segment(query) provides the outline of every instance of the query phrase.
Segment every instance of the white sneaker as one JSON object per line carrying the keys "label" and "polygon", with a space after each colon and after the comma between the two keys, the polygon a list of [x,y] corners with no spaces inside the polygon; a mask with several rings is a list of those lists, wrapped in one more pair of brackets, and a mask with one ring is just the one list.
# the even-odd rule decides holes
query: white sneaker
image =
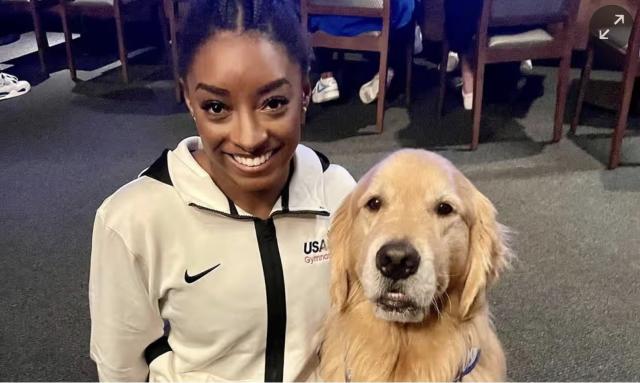
{"label": "white sneaker", "polygon": [[337,82],[334,77],[328,77],[326,78],[322,78],[318,80],[312,91],[312,101],[315,103],[322,103],[334,100],[339,98],[340,96],[339,90]]}
{"label": "white sneaker", "polygon": [[446,72],[452,72],[458,67],[459,63],[459,57],[457,53],[455,52],[449,52],[447,60],[447,65]]}
{"label": "white sneaker", "polygon": [[521,62],[520,66],[520,70],[522,74],[529,74],[531,73],[533,69],[532,60],[528,59],[530,60],[525,60]]}
{"label": "white sneaker", "polygon": [[[372,102],[377,98],[379,90],[379,76],[377,72],[374,77],[368,82],[362,85],[360,89],[359,94],[361,100],[364,104],[368,104]],[[394,72],[392,68],[388,68],[387,72],[386,87],[388,88],[394,76]]]}
{"label": "white sneaker", "polygon": [[461,92],[463,100],[463,105],[465,110],[472,110],[473,104],[473,92],[466,94],[462,88]]}
{"label": "white sneaker", "polygon": [[17,80],[19,79],[12,75],[6,73],[0,72],[0,100],[8,99],[22,95],[28,92],[31,88],[30,84],[26,81]]}

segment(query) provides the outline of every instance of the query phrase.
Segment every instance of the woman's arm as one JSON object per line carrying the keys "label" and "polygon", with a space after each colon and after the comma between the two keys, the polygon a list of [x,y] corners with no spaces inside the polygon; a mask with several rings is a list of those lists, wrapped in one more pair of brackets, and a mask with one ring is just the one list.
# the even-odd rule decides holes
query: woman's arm
{"label": "woman's arm", "polygon": [[91,318],[90,356],[97,364],[98,373],[100,381],[143,381],[147,379],[148,367],[144,358],[144,349],[163,334],[163,322],[160,315],[157,303],[150,298],[146,266],[140,257],[130,251],[120,234],[106,225],[99,209],[95,220],[93,234],[89,288],[89,298]]}

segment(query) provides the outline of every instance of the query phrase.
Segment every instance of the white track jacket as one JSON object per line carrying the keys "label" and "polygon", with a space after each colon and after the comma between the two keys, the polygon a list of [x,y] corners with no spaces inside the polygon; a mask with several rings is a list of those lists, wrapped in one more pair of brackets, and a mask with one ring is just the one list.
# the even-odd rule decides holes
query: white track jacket
{"label": "white track jacket", "polygon": [[315,379],[319,330],[329,305],[329,254],[325,244],[331,215],[356,183],[344,168],[329,163],[326,157],[302,145],[298,146],[293,159],[293,171],[268,220],[256,218],[245,212],[226,197],[190,154],[202,144],[197,136],[183,140],[174,151],[166,150],[160,158],[137,178],[106,199],[96,213],[93,235],[89,292],[91,319],[90,355],[97,365],[100,380],[112,381],[219,381],[223,380],[286,381]]}

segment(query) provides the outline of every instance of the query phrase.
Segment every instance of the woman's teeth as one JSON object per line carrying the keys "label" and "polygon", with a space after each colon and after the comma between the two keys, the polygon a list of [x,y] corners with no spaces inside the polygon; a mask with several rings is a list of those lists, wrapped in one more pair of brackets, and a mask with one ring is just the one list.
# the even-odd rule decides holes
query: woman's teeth
{"label": "woman's teeth", "polygon": [[236,155],[232,155],[233,159],[237,162],[245,166],[250,167],[256,167],[261,165],[268,161],[272,155],[274,151],[270,151],[258,157],[252,157]]}

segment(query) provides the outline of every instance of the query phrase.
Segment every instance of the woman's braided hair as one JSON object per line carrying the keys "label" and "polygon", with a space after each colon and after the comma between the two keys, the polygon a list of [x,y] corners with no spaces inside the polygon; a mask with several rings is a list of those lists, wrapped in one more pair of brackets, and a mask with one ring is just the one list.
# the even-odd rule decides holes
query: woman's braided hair
{"label": "woman's braided hair", "polygon": [[295,0],[190,0],[191,9],[188,16],[184,21],[180,44],[181,53],[179,63],[180,76],[184,78],[189,70],[196,52],[207,40],[218,32],[227,31],[256,32],[276,43],[281,44],[286,50],[291,59],[298,63],[302,71],[306,74],[309,67],[309,50],[306,38],[306,34],[302,29]]}

